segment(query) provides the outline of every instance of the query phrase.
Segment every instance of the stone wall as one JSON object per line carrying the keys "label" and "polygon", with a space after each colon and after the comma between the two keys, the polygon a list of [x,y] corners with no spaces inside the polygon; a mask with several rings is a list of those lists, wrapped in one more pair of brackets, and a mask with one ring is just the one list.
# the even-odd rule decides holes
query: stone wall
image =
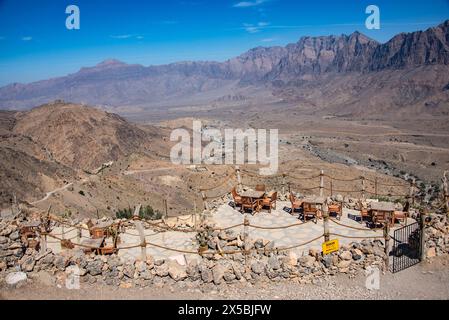
{"label": "stone wall", "polygon": [[[63,281],[75,268],[78,272],[81,283],[96,283],[126,287],[155,285],[162,286],[181,281],[191,284],[212,283],[216,285],[224,283],[268,281],[277,281],[295,279],[302,283],[321,281],[327,277],[341,273],[352,276],[363,271],[369,266],[377,266],[384,271],[384,244],[381,240],[354,242],[347,246],[342,246],[338,252],[323,256],[321,252],[310,250],[307,255],[299,256],[292,252],[276,252],[269,242],[262,239],[247,239],[231,230],[223,231],[213,231],[207,241],[208,248],[215,250],[252,250],[247,255],[242,254],[198,256],[198,259],[191,259],[183,265],[173,259],[154,260],[151,256],[145,261],[140,261],[115,255],[101,256],[86,254],[80,249],[65,250],[60,254],[56,255],[49,250],[44,253],[22,246],[17,221],[0,221],[0,276],[2,283],[9,276],[20,274],[22,280],[24,274],[31,278],[44,271],[53,276],[56,281]],[[432,215],[426,231],[427,240],[426,247],[429,258],[438,255],[448,254],[449,248],[449,226],[445,216]],[[11,285],[15,282],[6,280]]]}

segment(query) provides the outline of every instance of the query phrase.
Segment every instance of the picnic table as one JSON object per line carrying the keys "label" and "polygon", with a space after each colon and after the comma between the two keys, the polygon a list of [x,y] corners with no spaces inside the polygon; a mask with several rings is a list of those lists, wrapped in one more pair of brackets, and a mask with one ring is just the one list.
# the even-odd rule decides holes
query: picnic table
{"label": "picnic table", "polygon": [[103,238],[88,239],[84,239],[81,243],[81,245],[90,247],[88,248],[84,248],[84,251],[95,251],[98,253],[100,253],[101,247],[102,249],[104,243],[105,237],[101,237]]}
{"label": "picnic table", "polygon": [[259,191],[247,190],[240,194],[242,198],[243,197],[246,197],[254,199],[258,199],[263,197],[265,194],[265,192],[263,191]]}

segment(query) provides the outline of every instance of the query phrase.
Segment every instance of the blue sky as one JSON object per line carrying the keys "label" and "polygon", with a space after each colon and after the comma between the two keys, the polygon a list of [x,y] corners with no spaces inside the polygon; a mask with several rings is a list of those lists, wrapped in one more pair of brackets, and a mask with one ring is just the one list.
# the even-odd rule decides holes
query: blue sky
{"label": "blue sky", "polygon": [[[283,0],[222,0],[167,0],[163,1],[73,0],[0,0],[0,85],[16,82],[24,83],[75,72],[84,66],[91,66],[109,58],[115,58],[128,63],[139,63],[144,65],[161,64],[185,60],[211,60],[222,61],[240,54],[253,47],[260,46],[286,45],[306,35],[310,36],[349,33],[357,30],[381,42],[385,42],[397,33],[426,29],[449,18],[449,0],[404,1],[394,0],[323,0],[319,1]],[[367,30],[364,25],[366,17],[365,10],[370,3],[379,6],[381,13],[381,30]],[[81,30],[68,30],[65,26],[66,15],[65,8],[71,4],[79,5],[81,16]]]}

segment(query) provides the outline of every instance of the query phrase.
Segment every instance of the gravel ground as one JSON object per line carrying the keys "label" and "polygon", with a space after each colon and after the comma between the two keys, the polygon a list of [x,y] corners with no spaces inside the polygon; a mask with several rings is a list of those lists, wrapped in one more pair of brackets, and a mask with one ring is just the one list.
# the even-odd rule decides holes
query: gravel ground
{"label": "gravel ground", "polygon": [[258,283],[254,285],[247,283],[220,286],[208,285],[200,287],[178,283],[170,287],[124,288],[82,284],[81,290],[70,290],[49,285],[39,281],[34,281],[14,289],[4,287],[0,288],[0,299],[100,299],[188,299],[195,300],[218,299],[292,299],[296,300],[311,299],[368,299],[372,300],[383,299],[419,299],[449,299],[449,256],[434,259],[431,263],[425,262],[396,274],[387,273],[380,276],[380,290],[369,290],[365,288],[365,277],[362,273],[351,279],[346,275],[341,274],[320,283],[312,284],[298,284],[295,280],[276,283]]}

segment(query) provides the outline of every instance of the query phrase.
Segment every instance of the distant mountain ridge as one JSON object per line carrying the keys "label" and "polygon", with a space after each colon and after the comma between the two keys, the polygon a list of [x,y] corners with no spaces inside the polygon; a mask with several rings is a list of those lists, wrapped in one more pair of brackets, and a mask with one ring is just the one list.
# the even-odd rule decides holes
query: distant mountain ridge
{"label": "distant mountain ridge", "polygon": [[303,37],[296,43],[281,47],[256,47],[239,56],[223,62],[196,61],[181,62],[157,66],[130,65],[116,60],[107,60],[92,67],[82,68],[79,72],[62,77],[39,81],[28,84],[13,84],[0,88],[0,109],[25,109],[57,99],[63,99],[72,102],[115,106],[150,105],[157,102],[182,100],[196,94],[200,94],[228,86],[240,88],[248,85],[274,87],[299,86],[301,82],[316,79],[326,74],[368,73],[406,69],[435,65],[449,65],[449,19],[438,26],[424,31],[399,34],[386,43],[381,44],[358,32],[349,35],[312,37]]}

